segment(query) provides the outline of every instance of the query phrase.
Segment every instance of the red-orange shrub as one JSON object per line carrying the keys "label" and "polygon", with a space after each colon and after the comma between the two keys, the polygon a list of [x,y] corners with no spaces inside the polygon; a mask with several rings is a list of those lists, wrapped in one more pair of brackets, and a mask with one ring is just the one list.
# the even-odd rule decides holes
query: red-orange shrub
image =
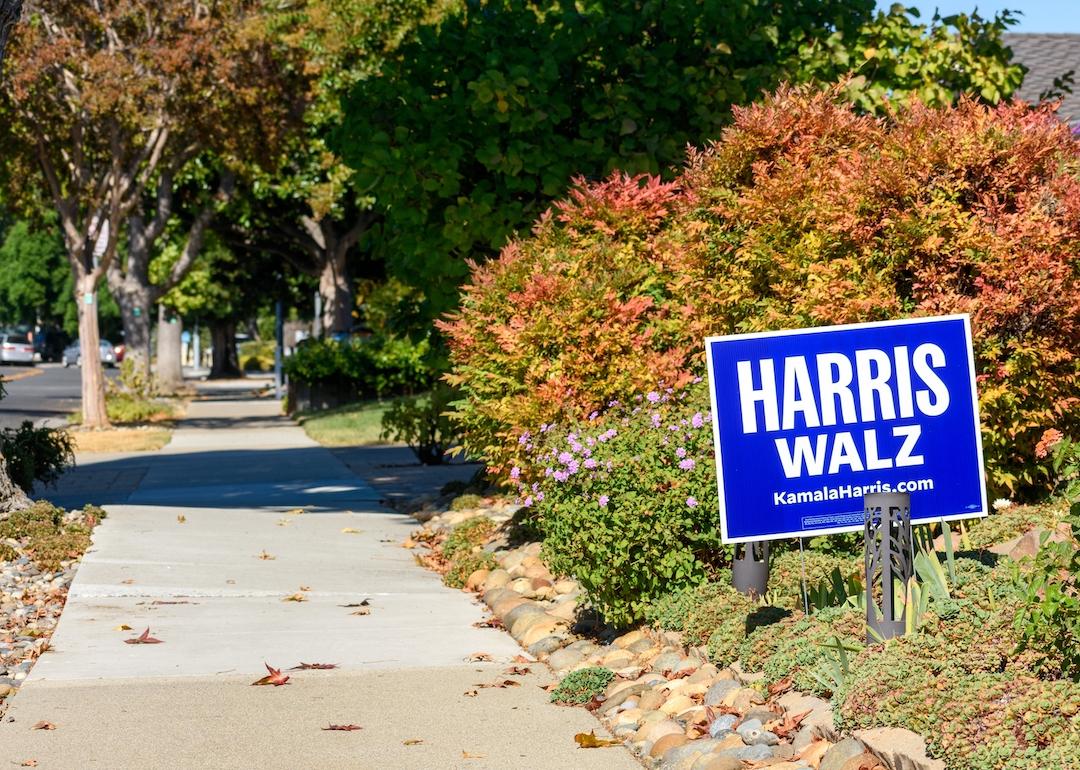
{"label": "red-orange shrub", "polygon": [[468,396],[460,413],[471,446],[498,465],[515,455],[519,433],[662,381],[677,382],[701,372],[703,335],[962,312],[972,314],[987,465],[994,490],[1020,495],[1037,489],[1046,478],[1032,451],[1044,429],[1054,427],[1075,436],[1080,423],[1080,144],[1054,112],[1012,103],[990,108],[967,101],[947,110],[915,106],[881,120],[858,115],[832,92],[783,89],[763,103],[737,111],[735,124],[714,145],[692,154],[685,170],[671,187],[619,177],[575,191],[573,198],[539,223],[533,237],[510,245],[497,261],[477,268],[457,315],[444,325],[452,347],[455,380]]}

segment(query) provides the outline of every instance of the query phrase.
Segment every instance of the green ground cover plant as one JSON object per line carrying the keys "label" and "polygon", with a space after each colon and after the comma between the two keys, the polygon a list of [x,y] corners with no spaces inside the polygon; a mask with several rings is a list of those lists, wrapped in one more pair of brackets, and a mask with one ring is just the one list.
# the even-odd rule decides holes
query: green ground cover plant
{"label": "green ground cover plant", "polygon": [[601,667],[590,667],[571,672],[565,676],[551,693],[550,699],[554,703],[566,705],[580,705],[589,703],[594,697],[603,693],[615,676],[614,672],[609,669]]}
{"label": "green ground cover plant", "polygon": [[74,463],[74,446],[72,436],[66,430],[47,428],[37,428],[29,421],[25,421],[17,428],[0,429],[0,453],[6,460],[8,473],[12,481],[26,492],[30,492],[35,483],[52,484]]}
{"label": "green ground cover plant", "polygon": [[485,515],[469,519],[454,527],[443,545],[442,555],[449,563],[449,568],[443,578],[445,585],[456,588],[463,588],[469,575],[479,569],[494,569],[497,565],[492,554],[481,550],[482,546],[494,532],[496,525]]}
{"label": "green ground cover plant", "polygon": [[[80,557],[89,548],[92,528],[105,517],[105,511],[89,505],[78,514],[71,515],[45,501],[37,501],[30,508],[12,513],[5,519],[0,521],[0,540],[11,539],[19,541],[19,551],[26,553],[41,570],[52,571],[60,569],[60,562]],[[5,544],[6,553],[0,553],[0,558],[13,558],[14,552]]]}

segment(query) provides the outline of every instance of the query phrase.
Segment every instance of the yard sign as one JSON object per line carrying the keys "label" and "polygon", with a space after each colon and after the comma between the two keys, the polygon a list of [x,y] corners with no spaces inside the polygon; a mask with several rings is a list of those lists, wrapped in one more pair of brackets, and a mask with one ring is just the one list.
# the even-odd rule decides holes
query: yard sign
{"label": "yard sign", "polygon": [[863,526],[863,494],[875,492],[910,492],[912,522],[986,516],[987,506],[969,318],[961,315],[707,338],[706,343],[716,455],[722,540],[729,543],[856,531]]}

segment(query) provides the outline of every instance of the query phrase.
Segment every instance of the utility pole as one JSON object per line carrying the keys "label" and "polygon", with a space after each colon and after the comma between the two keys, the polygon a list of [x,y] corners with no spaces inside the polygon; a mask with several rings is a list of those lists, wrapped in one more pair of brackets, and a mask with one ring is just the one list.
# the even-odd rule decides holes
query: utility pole
{"label": "utility pole", "polygon": [[0,65],[3,61],[5,48],[10,33],[21,16],[22,4],[22,0],[0,0]]}

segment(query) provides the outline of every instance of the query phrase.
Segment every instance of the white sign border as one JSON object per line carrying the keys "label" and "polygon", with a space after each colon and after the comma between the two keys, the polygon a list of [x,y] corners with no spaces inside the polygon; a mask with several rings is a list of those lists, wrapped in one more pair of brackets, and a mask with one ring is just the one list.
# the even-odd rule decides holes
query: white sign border
{"label": "white sign border", "polygon": [[946,321],[962,321],[966,338],[978,466],[982,473],[981,496],[982,509],[978,512],[969,512],[913,521],[913,524],[984,518],[989,514],[979,405],[970,318],[968,314],[944,315],[814,327],[705,337],[704,341],[712,419],[721,537],[722,543],[727,544],[807,537],[863,531],[863,525],[819,529],[730,539],[727,533],[727,512],[722,463],[718,404],[714,376],[712,343],[737,339],[744,340],[786,336],[802,336],[806,334],[915,324]]}

